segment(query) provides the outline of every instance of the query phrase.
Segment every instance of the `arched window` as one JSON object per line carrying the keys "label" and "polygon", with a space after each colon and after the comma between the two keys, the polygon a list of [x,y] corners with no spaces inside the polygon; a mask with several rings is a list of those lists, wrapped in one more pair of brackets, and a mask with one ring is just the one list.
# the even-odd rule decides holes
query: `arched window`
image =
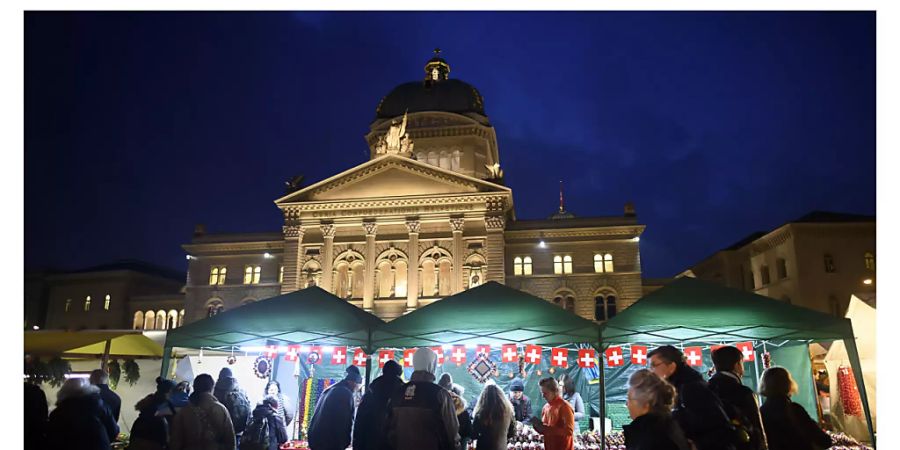
{"label": "arched window", "polygon": [[399,260],[394,263],[394,268],[395,272],[394,277],[394,297],[403,298],[407,297],[407,285],[408,265],[405,260]]}
{"label": "arched window", "polygon": [[210,272],[209,285],[216,285],[218,284],[219,274],[219,267],[214,266],[210,268]]}
{"label": "arched window", "polygon": [[563,269],[562,256],[558,255],[556,255],[553,259],[554,270],[554,274],[561,274],[563,273]]}
{"label": "arched window", "polygon": [[594,254],[593,260],[595,273],[602,273],[604,268],[603,263],[603,256],[600,254]]}
{"label": "arched window", "polygon": [[604,263],[604,272],[608,273],[612,273],[614,270],[613,261],[613,257],[610,253],[606,253],[603,257]]}
{"label": "arched window", "polygon": [[167,320],[168,324],[167,325],[168,329],[174,329],[178,327],[178,312],[175,310],[170,310],[167,316]]}
{"label": "arched window", "polygon": [[184,325],[184,319],[185,311],[186,310],[182,309],[179,311],[178,320],[178,325],[179,327]]}
{"label": "arched window", "polygon": [[350,267],[345,261],[336,267],[335,270],[336,279],[334,280],[335,286],[335,293],[337,297],[347,299],[345,298],[350,298],[352,292],[351,289],[351,278]]}
{"label": "arched window", "polygon": [[425,259],[421,265],[421,278],[420,282],[423,296],[428,297],[433,296],[437,294],[437,279],[435,269],[435,262],[431,259]]}
{"label": "arched window", "polygon": [[451,276],[451,271],[452,265],[449,260],[442,260],[439,264],[439,295],[443,296],[450,295],[451,291],[451,282],[450,284]]}
{"label": "arched window", "polygon": [[71,306],[72,300],[73,299],[66,299],[65,304],[64,310],[65,312],[69,312]]}
{"label": "arched window", "polygon": [[279,272],[278,281],[280,284],[283,283],[284,271],[284,267],[282,264],[279,268]]}
{"label": "arched window", "polygon": [[109,310],[111,301],[111,297],[110,294],[106,294],[105,296],[104,305],[104,310]]}
{"label": "arched window", "polygon": [[868,270],[875,270],[875,258],[872,252],[867,252],[864,254],[864,258],[865,268]]}
{"label": "arched window", "polygon": [[514,275],[522,275],[523,273],[523,259],[520,257],[515,257],[513,263]]}
{"label": "arched window", "polygon": [[836,270],[834,259],[831,254],[825,254],[823,258],[824,262],[824,264],[825,272],[829,273],[833,273],[837,271]]}
{"label": "arched window", "polygon": [[158,330],[166,330],[167,322],[166,317],[166,313],[163,309],[156,312],[156,324],[155,328]]}
{"label": "arched window", "polygon": [[567,311],[574,313],[575,311],[575,300],[572,296],[567,296],[564,300],[563,308]]}
{"label": "arched window", "polygon": [[569,255],[565,255],[563,258],[563,273],[566,274],[570,274],[573,272],[572,265],[572,257]]}
{"label": "arched window", "polygon": [[142,311],[137,311],[134,315],[133,325],[133,329],[143,329],[144,325],[144,315]]}
{"label": "arched window", "polygon": [[152,311],[147,311],[144,315],[144,325],[143,330],[155,330],[155,313]]}
{"label": "arched window", "polygon": [[532,275],[532,258],[529,256],[525,256],[523,262],[523,274],[526,275]]}
{"label": "arched window", "polygon": [[609,292],[600,292],[595,297],[595,312],[594,316],[596,321],[603,321],[608,320],[615,316],[617,311],[616,304],[616,294]]}
{"label": "arched window", "polygon": [[86,296],[84,303],[84,307],[83,308],[85,312],[90,311],[91,303],[91,296]]}
{"label": "arched window", "polygon": [[216,315],[224,310],[224,305],[222,301],[218,299],[213,299],[207,302],[207,317],[212,317]]}

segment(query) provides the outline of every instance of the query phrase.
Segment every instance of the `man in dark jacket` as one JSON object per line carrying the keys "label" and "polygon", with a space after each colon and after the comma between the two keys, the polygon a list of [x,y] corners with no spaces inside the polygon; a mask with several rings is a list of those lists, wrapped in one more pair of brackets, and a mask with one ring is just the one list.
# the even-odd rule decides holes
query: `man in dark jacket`
{"label": "man in dark jacket", "polygon": [[[267,396],[254,410],[252,414],[252,419],[243,437],[241,448],[250,448],[257,449],[264,448],[267,450],[278,450],[281,444],[287,442],[288,438],[284,423],[281,418],[276,412],[279,406],[278,400],[272,396]],[[257,436],[263,436],[268,434],[268,442],[258,442]],[[267,426],[267,431],[261,430],[262,426]]]}
{"label": "man in dark jacket", "polygon": [[84,378],[70,378],[63,385],[57,393],[57,406],[49,417],[47,433],[47,448],[62,448],[74,450],[109,450],[111,442],[115,440],[119,430],[109,411],[99,395],[99,388],[91,385]]}
{"label": "man in dark jacket", "polygon": [[345,450],[351,442],[354,412],[354,394],[362,383],[362,379],[359,370],[356,366],[349,366],[346,370],[344,379],[324,391],[318,400],[309,425],[308,434],[308,443],[311,450]]}
{"label": "man in dark jacket", "polygon": [[456,408],[449,392],[435,384],[435,375],[437,356],[430,348],[419,348],[413,356],[414,371],[410,378],[410,382],[403,385],[391,400],[391,406],[388,419],[388,440],[394,450],[455,450],[459,439],[458,431],[459,427]]}
{"label": "man in dark jacket", "polygon": [[524,395],[524,384],[522,380],[517,378],[510,383],[510,395],[509,399],[513,407],[515,418],[516,421],[528,423],[532,415],[531,403],[529,398]]}
{"label": "man in dark jacket", "polygon": [[95,369],[90,374],[90,384],[97,386],[100,390],[100,396],[104,403],[108,408],[115,422],[118,423],[120,417],[121,403],[121,398],[109,388],[108,384],[109,378],[108,374],[105,370]]}
{"label": "man in dark jacket", "polygon": [[249,422],[252,408],[249,399],[244,391],[241,389],[229,368],[226,367],[221,369],[217,380],[214,387],[213,394],[217,400],[225,406],[228,411],[232,421],[236,439],[236,443],[239,445],[241,435]]}
{"label": "man in dark jacket", "polygon": [[26,450],[43,450],[45,447],[46,432],[48,416],[48,405],[46,396],[39,386],[26,381],[24,388],[24,405],[25,409],[24,413],[25,447]]}
{"label": "man in dark jacket", "polygon": [[385,363],[381,375],[370,383],[357,411],[353,432],[353,450],[382,450],[388,447],[385,431],[385,424],[388,413],[388,403],[390,399],[404,384],[400,377],[402,369],[396,361],[391,360]]}
{"label": "man in dark jacket", "polygon": [[685,364],[683,354],[673,346],[660,346],[648,354],[651,365],[651,370],[674,386],[677,392],[676,402],[671,416],[681,427],[688,439],[694,442],[698,450],[734,450],[735,433],[724,410],[720,401],[707,385],[700,374]]}
{"label": "man in dark jacket", "polygon": [[712,358],[716,371],[715,375],[708,381],[709,388],[718,396],[730,418],[738,421],[747,432],[749,436],[748,442],[736,444],[740,450],[762,450],[766,448],[765,436],[757,402],[752,390],[742,384],[741,379],[744,373],[743,362],[743,354],[740,349],[733,346],[723,346],[712,352]]}

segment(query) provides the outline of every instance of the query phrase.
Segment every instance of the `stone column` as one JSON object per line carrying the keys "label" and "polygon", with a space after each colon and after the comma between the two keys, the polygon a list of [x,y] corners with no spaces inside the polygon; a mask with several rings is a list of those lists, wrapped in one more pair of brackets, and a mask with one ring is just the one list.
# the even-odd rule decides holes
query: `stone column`
{"label": "stone column", "polygon": [[324,246],[322,270],[322,288],[329,292],[334,293],[333,278],[333,261],[334,257],[333,252],[333,243],[335,232],[335,228],[334,224],[321,224],[321,228],[324,240]]}
{"label": "stone column", "polygon": [[504,237],[505,219],[501,216],[486,216],[485,222],[487,233],[486,257],[487,271],[485,275],[487,281],[496,281],[500,283],[505,283],[505,241]]}
{"label": "stone column", "polygon": [[418,296],[420,291],[419,280],[419,274],[420,270],[419,266],[418,237],[421,224],[419,220],[408,220],[406,223],[408,230],[408,249],[407,253],[408,259],[407,290],[406,312],[412,311],[418,307]]}
{"label": "stone column", "polygon": [[365,230],[366,245],[365,250],[365,267],[364,278],[363,301],[363,307],[365,311],[374,312],[375,284],[375,262],[376,256],[375,239],[377,231],[377,224],[372,221],[367,221],[362,224]]}
{"label": "stone column", "polygon": [[465,218],[451,218],[450,221],[453,239],[452,244],[452,256],[451,287],[451,295],[461,291],[463,287],[463,272],[462,268],[463,262],[463,244],[462,239],[465,222]]}
{"label": "stone column", "polygon": [[287,225],[283,226],[283,232],[285,240],[285,247],[283,255],[283,261],[284,273],[281,288],[281,293],[283,294],[295,291],[301,288],[299,283],[301,276],[302,265],[304,264],[301,244],[304,234],[304,229],[298,224]]}

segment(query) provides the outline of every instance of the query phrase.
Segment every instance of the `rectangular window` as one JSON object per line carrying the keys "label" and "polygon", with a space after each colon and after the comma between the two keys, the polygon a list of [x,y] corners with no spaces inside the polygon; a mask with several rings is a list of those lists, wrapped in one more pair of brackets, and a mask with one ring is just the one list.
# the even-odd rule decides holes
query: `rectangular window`
{"label": "rectangular window", "polygon": [[787,278],[787,274],[786,261],[784,258],[778,258],[777,261],[777,267],[778,277],[779,279],[783,279]]}
{"label": "rectangular window", "polygon": [[106,294],[105,296],[104,305],[104,310],[109,310],[111,301],[111,297],[110,294]]}
{"label": "rectangular window", "polygon": [[530,256],[526,256],[523,261],[523,274],[526,275],[532,275],[532,259]]}
{"label": "rectangular window", "polygon": [[224,266],[213,266],[210,270],[210,274],[209,285],[224,285],[226,277],[227,272],[227,268]]}
{"label": "rectangular window", "polygon": [[513,263],[514,274],[515,276],[519,276],[523,274],[523,259],[520,257],[515,257]]}
{"label": "rectangular window", "polygon": [[600,254],[595,254],[594,257],[594,267],[595,273],[602,273],[604,268],[603,263],[603,256]]}
{"label": "rectangular window", "polygon": [[567,274],[571,274],[573,270],[572,256],[568,255],[567,255],[563,257],[563,273]]}
{"label": "rectangular window", "polygon": [[261,266],[255,266],[254,268],[254,272],[252,284],[257,284],[260,282],[261,272]]}
{"label": "rectangular window", "polygon": [[243,284],[251,284],[253,279],[253,266],[247,265],[245,268],[244,275]]}
{"label": "rectangular window", "polygon": [[558,255],[553,257],[554,274],[562,274],[563,272],[563,268],[562,257]]}
{"label": "rectangular window", "polygon": [[279,283],[283,283],[284,271],[284,267],[282,264],[279,268],[279,276],[278,281]]}

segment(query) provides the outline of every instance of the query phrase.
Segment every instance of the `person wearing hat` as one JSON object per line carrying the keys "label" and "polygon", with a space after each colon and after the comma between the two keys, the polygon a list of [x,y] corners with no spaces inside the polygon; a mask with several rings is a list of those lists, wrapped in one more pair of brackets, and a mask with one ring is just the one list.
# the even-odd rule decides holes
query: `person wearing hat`
{"label": "person wearing hat", "polygon": [[224,367],[220,371],[213,390],[213,394],[219,402],[225,406],[228,411],[232,422],[237,445],[239,445],[242,434],[250,420],[253,407],[246,393],[239,385],[230,368]]}
{"label": "person wearing hat", "polygon": [[385,363],[382,369],[382,374],[370,383],[357,411],[353,433],[353,450],[381,450],[387,448],[387,439],[385,431],[385,423],[388,413],[388,403],[390,399],[404,384],[401,378],[402,369],[396,361],[390,360]]}
{"label": "person wearing hat", "polygon": [[308,444],[311,450],[345,450],[351,443],[351,433],[353,428],[354,408],[354,394],[362,383],[362,377],[357,366],[350,366],[346,369],[344,379],[324,391],[318,400],[311,418],[308,431]]}
{"label": "person wearing hat", "polygon": [[531,419],[532,415],[531,401],[528,397],[524,395],[524,384],[522,380],[517,378],[510,383],[510,394],[509,399],[513,407],[516,421],[523,422],[527,422]]}
{"label": "person wearing hat", "polygon": [[156,380],[157,386],[156,391],[139,401],[134,408],[140,412],[131,429],[130,444],[129,448],[135,450],[161,450],[168,447],[170,422],[174,413],[174,407],[169,400],[172,391],[176,384],[170,380],[159,377]]}
{"label": "person wearing hat", "polygon": [[391,406],[388,417],[388,442],[393,450],[455,450],[459,441],[459,425],[455,406],[449,391],[435,384],[435,375],[437,356],[430,348],[419,348],[413,356],[414,369],[409,382],[404,385],[395,393],[390,402]]}

